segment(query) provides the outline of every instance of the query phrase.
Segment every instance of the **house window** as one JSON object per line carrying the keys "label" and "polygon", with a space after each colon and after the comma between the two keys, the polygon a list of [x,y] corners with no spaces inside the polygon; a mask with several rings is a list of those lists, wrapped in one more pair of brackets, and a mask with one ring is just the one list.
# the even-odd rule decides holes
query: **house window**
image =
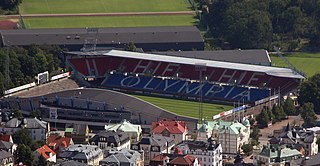
{"label": "house window", "polygon": [[110,144],[111,148],[114,148],[114,144],[112,143]]}

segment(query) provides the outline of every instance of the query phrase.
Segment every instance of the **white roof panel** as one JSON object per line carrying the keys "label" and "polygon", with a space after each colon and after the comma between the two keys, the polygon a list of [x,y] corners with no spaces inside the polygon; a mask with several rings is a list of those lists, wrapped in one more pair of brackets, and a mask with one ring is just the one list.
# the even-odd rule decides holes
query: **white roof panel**
{"label": "white roof panel", "polygon": [[146,60],[150,60],[157,61],[175,63],[182,64],[195,65],[204,64],[208,67],[223,68],[239,70],[247,71],[251,71],[265,73],[268,75],[280,77],[295,78],[304,79],[304,77],[291,69],[287,68],[274,67],[266,66],[254,65],[237,63],[225,62],[209,60],[196,59],[192,58],[178,57],[162,55],[152,54],[134,52],[124,51],[114,50],[112,50],[108,52],[103,55],[110,56],[119,57],[130,58]]}

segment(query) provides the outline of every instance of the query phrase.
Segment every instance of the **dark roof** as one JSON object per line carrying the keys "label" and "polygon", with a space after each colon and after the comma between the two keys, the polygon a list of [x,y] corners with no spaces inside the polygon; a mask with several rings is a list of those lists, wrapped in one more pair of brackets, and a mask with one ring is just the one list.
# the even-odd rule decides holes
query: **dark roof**
{"label": "dark roof", "polygon": [[7,158],[12,157],[14,156],[10,153],[4,150],[0,150],[0,159],[4,159]]}
{"label": "dark roof", "polygon": [[53,165],[55,166],[88,166],[84,163],[82,163],[75,161],[71,160],[67,160],[56,164]]}
{"label": "dark roof", "polygon": [[91,139],[90,138],[90,142],[100,142],[99,138],[100,139],[102,137],[107,138],[106,142],[111,143],[116,143],[116,144],[120,143],[122,144],[130,140],[130,138],[128,134],[122,132],[118,132],[102,131],[97,134]]}
{"label": "dark roof", "polygon": [[301,166],[319,166],[320,164],[320,153],[316,154],[318,155],[314,155],[309,157],[301,158],[294,160],[295,164]]}
{"label": "dark roof", "polygon": [[22,125],[26,125],[25,128],[30,129],[39,129],[41,128],[46,129],[47,126],[46,125],[47,123],[43,121],[41,121],[36,118],[24,118],[21,120],[18,119],[18,118],[14,118],[12,119],[5,124],[6,127],[11,128],[18,128],[22,126]]}
{"label": "dark roof", "polygon": [[242,63],[247,64],[266,65],[271,64],[271,61],[269,55],[267,51],[262,49],[258,49],[254,50],[228,50],[208,51],[177,51],[159,52],[155,52],[153,53],[171,56],[183,57],[200,59],[209,60],[222,61],[227,62]]}
{"label": "dark roof", "polygon": [[98,33],[94,32],[87,33],[86,28],[69,28],[43,29],[26,29],[8,30],[4,30],[0,31],[4,45],[17,45],[21,46],[25,45],[36,44],[38,45],[45,44],[63,45],[64,44],[68,45],[73,44],[84,44],[85,38],[97,36],[98,42],[97,44],[105,44],[126,43],[132,42],[137,43],[162,43],[185,42],[203,42],[203,38],[201,37],[200,32],[196,27],[192,26],[175,26],[171,27],[143,27],[121,28],[99,28]]}
{"label": "dark roof", "polygon": [[13,143],[4,141],[0,141],[0,149],[5,150],[11,149],[11,148],[13,145]]}

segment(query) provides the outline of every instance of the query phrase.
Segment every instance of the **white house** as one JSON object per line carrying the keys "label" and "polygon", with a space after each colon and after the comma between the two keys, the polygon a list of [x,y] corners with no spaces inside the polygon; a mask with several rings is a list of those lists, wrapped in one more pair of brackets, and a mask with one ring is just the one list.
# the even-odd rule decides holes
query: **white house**
{"label": "white house", "polygon": [[188,133],[188,131],[186,123],[182,121],[168,120],[165,119],[158,122],[152,122],[151,134],[154,135],[161,135],[163,136],[172,138],[175,142],[175,144],[177,144],[185,140],[186,140],[186,136]]}
{"label": "white house", "polygon": [[141,136],[142,132],[141,126],[139,125],[132,124],[126,120],[124,120],[120,122],[122,123],[114,124],[105,125],[105,130],[108,131],[119,132],[123,132],[129,134],[130,138],[133,142],[135,142],[139,141]]}
{"label": "white house", "polygon": [[28,130],[33,140],[37,141],[44,140],[46,139],[50,130],[50,128],[49,123],[42,121],[36,118],[25,118],[21,119],[21,120],[17,118],[13,118],[7,122],[2,126],[0,126],[0,132],[2,132],[8,134],[12,134],[24,128]]}
{"label": "white house", "polygon": [[213,140],[214,140],[218,143],[221,144],[223,154],[224,153],[233,153],[235,154],[242,150],[241,149],[242,145],[249,143],[250,133],[250,123],[248,119],[244,120],[243,124],[236,121],[230,122],[228,122],[220,120],[212,122],[208,122],[201,124],[198,125],[198,129],[197,140],[204,140],[208,139],[207,137],[211,136]]}

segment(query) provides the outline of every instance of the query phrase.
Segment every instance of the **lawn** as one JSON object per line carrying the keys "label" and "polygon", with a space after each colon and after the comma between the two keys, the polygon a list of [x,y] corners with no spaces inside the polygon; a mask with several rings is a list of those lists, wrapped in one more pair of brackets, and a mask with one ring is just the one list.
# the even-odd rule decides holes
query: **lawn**
{"label": "lawn", "polygon": [[[289,61],[292,64],[297,68],[307,74],[306,75],[308,78],[316,73],[320,72],[320,53],[315,54],[307,53],[293,53],[295,54],[285,55],[285,56]],[[286,65],[284,61],[279,57],[275,56],[271,56],[272,64],[275,66],[286,67]]]}
{"label": "lawn", "polygon": [[[176,113],[177,114],[191,117],[198,118],[199,102],[170,99],[154,97],[136,95],[132,95],[134,96],[151,103],[170,112]],[[203,117],[207,120],[212,120],[212,116],[222,112],[227,111],[233,108],[232,106],[220,105],[219,104],[203,103]]]}
{"label": "lawn", "polygon": [[58,14],[81,13],[104,13],[127,12],[150,12],[173,11],[186,11],[191,10],[190,5],[187,0],[23,0],[19,8],[21,14]]}
{"label": "lawn", "polygon": [[195,21],[196,21],[193,15],[156,15],[158,16],[152,15],[153,16],[111,16],[110,17],[106,16],[84,17],[61,17],[39,18],[29,18],[23,19],[27,29],[34,28],[74,28],[95,27],[136,27],[159,26],[185,26],[194,25]]}

